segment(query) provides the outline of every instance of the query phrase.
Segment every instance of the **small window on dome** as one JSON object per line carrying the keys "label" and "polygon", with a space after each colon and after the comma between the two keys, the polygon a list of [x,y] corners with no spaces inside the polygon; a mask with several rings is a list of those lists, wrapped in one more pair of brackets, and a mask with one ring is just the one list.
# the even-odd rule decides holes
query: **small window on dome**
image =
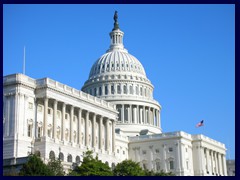
{"label": "small window on dome", "polygon": [[109,86],[105,85],[105,95],[108,95],[108,87]]}
{"label": "small window on dome", "polygon": [[114,85],[111,85],[111,94],[114,94]]}
{"label": "small window on dome", "polygon": [[114,64],[112,64],[112,69],[114,66]]}
{"label": "small window on dome", "polygon": [[124,64],[122,64],[122,67],[124,67]]}
{"label": "small window on dome", "polygon": [[119,84],[117,87],[117,93],[120,94],[121,92],[121,88]]}
{"label": "small window on dome", "polygon": [[102,94],[102,87],[99,87],[99,96],[103,95]]}
{"label": "small window on dome", "polygon": [[127,94],[127,87],[128,86],[124,85],[124,94]]}
{"label": "small window on dome", "polygon": [[117,67],[119,67],[119,64],[117,62]]}
{"label": "small window on dome", "polygon": [[139,94],[139,90],[137,85],[136,88],[136,92],[135,90],[136,94],[137,96]]}
{"label": "small window on dome", "polygon": [[130,89],[130,94],[133,94],[133,86],[131,84]]}
{"label": "small window on dome", "polygon": [[109,64],[107,64],[107,68],[109,68]]}
{"label": "small window on dome", "polygon": [[126,64],[127,69],[128,68],[128,64]]}

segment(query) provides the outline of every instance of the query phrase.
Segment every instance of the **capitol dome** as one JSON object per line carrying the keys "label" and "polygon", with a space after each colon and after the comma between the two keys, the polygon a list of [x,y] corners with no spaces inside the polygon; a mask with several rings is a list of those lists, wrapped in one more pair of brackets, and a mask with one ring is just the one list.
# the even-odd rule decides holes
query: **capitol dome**
{"label": "capitol dome", "polygon": [[110,102],[116,105],[119,115],[118,121],[116,125],[116,128],[128,135],[151,134],[161,133],[160,112],[161,106],[153,97],[153,86],[147,77],[144,68],[138,59],[132,55],[124,48],[123,41],[123,37],[124,33],[119,28],[117,13],[115,11],[114,22],[114,27],[110,33],[111,42],[109,48],[93,65],[89,74],[89,78],[84,84],[82,91]]}

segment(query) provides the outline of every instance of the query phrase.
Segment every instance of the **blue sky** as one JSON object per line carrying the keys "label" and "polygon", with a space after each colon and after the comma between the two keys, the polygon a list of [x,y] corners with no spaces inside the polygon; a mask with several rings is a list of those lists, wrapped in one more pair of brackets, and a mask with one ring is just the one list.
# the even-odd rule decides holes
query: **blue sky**
{"label": "blue sky", "polygon": [[[146,5],[80,5],[21,5],[3,5],[3,75],[23,72],[23,48],[26,47],[26,75],[35,78],[48,77],[80,90],[87,79],[92,65],[109,48],[110,42],[109,32],[113,29],[113,11],[118,10],[120,28],[124,33],[124,47],[143,64],[147,75],[154,86],[154,97],[162,106],[161,118],[163,132],[177,131],[181,130],[191,134],[203,134],[223,143],[228,147],[227,158],[235,159],[235,35],[235,14],[234,5],[226,5],[222,4],[210,5],[166,5],[162,4]],[[199,128],[194,126],[204,118],[204,126]]]}

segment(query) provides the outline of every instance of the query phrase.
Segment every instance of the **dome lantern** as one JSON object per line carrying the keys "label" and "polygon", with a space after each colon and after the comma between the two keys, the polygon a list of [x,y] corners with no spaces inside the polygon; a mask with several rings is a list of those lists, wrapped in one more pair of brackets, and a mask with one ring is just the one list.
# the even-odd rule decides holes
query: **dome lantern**
{"label": "dome lantern", "polygon": [[123,37],[124,33],[120,30],[118,22],[118,15],[116,10],[115,12],[113,20],[114,18],[114,27],[110,33],[111,42],[110,47],[107,51],[108,52],[116,50],[121,51],[127,52],[126,48],[125,50],[124,48],[123,41]]}

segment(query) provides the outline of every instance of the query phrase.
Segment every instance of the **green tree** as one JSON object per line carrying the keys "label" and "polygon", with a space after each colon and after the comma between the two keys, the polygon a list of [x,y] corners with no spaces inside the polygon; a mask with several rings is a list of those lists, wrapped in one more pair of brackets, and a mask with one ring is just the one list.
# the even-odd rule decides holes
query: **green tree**
{"label": "green tree", "polygon": [[63,165],[61,163],[60,159],[51,158],[47,165],[47,166],[50,170],[54,176],[64,176],[65,174],[63,167]]}
{"label": "green tree", "polygon": [[87,150],[83,155],[83,160],[81,165],[76,167],[76,168],[69,173],[70,176],[111,176],[113,175],[111,170],[109,166],[103,163],[100,160],[99,161],[97,155],[94,159],[93,155],[93,151]]}
{"label": "green tree", "polygon": [[143,170],[139,164],[140,163],[135,162],[131,160],[126,160],[122,161],[123,162],[117,164],[117,165],[113,171],[114,175],[119,176],[144,176],[145,174],[144,170]]}
{"label": "green tree", "polygon": [[25,164],[24,164],[19,173],[19,175],[28,176],[50,176],[54,175],[53,173],[48,167],[40,158],[40,157],[34,154],[30,154],[29,157],[28,162]]}

